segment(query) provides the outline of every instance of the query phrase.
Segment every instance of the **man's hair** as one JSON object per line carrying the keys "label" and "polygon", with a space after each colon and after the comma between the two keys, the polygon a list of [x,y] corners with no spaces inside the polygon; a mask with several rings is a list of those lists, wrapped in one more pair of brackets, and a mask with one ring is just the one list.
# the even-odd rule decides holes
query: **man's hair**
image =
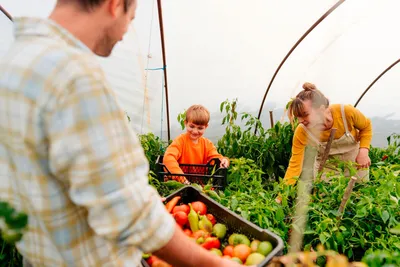
{"label": "man's hair", "polygon": [[[73,3],[78,5],[82,7],[84,10],[89,11],[90,11],[104,3],[105,0],[58,0],[58,3],[66,4],[69,3]],[[124,9],[126,13],[127,11],[130,6],[135,0],[124,0]]]}

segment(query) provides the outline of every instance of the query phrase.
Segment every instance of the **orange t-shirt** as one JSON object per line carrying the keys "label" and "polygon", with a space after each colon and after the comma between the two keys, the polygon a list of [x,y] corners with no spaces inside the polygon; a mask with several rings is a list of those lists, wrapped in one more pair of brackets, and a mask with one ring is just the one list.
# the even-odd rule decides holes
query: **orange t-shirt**
{"label": "orange t-shirt", "polygon": [[200,137],[197,144],[193,143],[188,134],[185,133],[178,136],[169,146],[166,151],[164,155],[163,162],[168,169],[171,173],[180,174],[184,173],[178,164],[205,164],[209,161],[214,158],[223,158],[223,156],[217,152],[217,150],[213,143],[209,139],[202,137]]}

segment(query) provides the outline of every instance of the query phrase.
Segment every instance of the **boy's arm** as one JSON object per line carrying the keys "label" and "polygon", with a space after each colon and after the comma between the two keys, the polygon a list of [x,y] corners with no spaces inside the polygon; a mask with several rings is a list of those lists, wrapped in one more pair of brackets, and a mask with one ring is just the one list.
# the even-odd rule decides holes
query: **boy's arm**
{"label": "boy's arm", "polygon": [[[164,165],[165,165],[170,173],[177,174],[182,174],[184,173],[180,167],[178,161],[181,156],[182,156],[183,147],[183,140],[180,135],[180,137],[176,138],[167,149],[164,155],[163,160]],[[184,183],[188,183],[186,178],[183,176],[172,176],[171,178],[179,182]]]}
{"label": "boy's arm", "polygon": [[207,162],[214,158],[225,159],[229,162],[229,158],[225,157],[218,153],[217,149],[213,143],[210,140],[206,139],[206,146],[207,152],[206,150]]}

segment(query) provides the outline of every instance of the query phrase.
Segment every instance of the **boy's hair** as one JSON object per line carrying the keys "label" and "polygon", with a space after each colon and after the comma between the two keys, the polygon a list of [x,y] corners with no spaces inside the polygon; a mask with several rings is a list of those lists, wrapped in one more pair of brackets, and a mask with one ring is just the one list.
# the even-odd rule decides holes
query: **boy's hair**
{"label": "boy's hair", "polygon": [[200,105],[192,105],[186,112],[186,117],[185,122],[188,123],[190,122],[199,125],[208,125],[210,118],[210,114],[209,112],[204,106]]}

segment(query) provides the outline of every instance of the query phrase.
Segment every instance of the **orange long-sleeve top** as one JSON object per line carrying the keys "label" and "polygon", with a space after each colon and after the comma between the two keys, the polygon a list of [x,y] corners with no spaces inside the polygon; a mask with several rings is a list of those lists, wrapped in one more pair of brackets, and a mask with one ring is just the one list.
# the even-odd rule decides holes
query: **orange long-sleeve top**
{"label": "orange long-sleeve top", "polygon": [[[350,105],[345,105],[344,109],[349,131],[353,136],[355,140],[360,142],[360,148],[370,148],[370,145],[372,137],[372,126],[370,120],[357,109]],[[295,131],[293,139],[292,150],[292,155],[284,178],[289,184],[293,183],[288,181],[290,180],[296,181],[292,178],[301,174],[304,156],[304,152],[308,141],[308,134],[303,128],[298,126]],[[332,128],[336,128],[337,130],[334,137],[334,140],[338,139],[345,134],[345,128],[341,113],[341,104],[334,104],[330,106],[333,118],[333,124]],[[329,138],[330,130],[326,130],[321,132],[319,140],[322,142],[327,142]]]}
{"label": "orange long-sleeve top", "polygon": [[210,160],[214,158],[223,158],[223,156],[217,152],[217,150],[213,143],[209,139],[202,137],[200,137],[197,144],[193,143],[188,134],[185,133],[178,136],[169,146],[166,151],[164,155],[163,162],[168,169],[171,173],[179,174],[183,174],[183,172],[179,166],[180,163],[187,164],[206,164]]}

